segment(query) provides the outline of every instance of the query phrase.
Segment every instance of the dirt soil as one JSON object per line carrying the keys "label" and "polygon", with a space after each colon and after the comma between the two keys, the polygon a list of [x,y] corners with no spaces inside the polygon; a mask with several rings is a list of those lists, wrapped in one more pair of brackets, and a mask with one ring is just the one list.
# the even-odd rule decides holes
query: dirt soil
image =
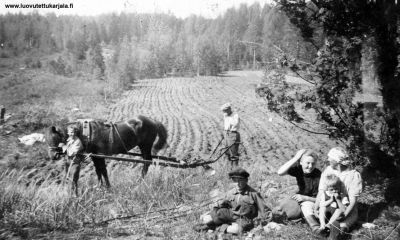
{"label": "dirt soil", "polygon": [[262,163],[263,167],[275,168],[284,161],[290,159],[296,150],[300,148],[318,146],[316,150],[324,155],[333,143],[326,136],[309,134],[285,121],[275,114],[266,110],[266,104],[264,100],[257,97],[254,88],[261,80],[263,73],[259,71],[237,71],[235,72],[227,72],[224,76],[220,77],[171,78],[143,80],[133,85],[131,90],[125,93],[123,99],[112,107],[109,120],[114,121],[132,118],[139,114],[151,117],[160,121],[165,124],[169,132],[169,147],[158,154],[163,155],[170,155],[182,159],[188,154],[194,155],[208,155],[221,138],[223,119],[220,107],[227,102],[231,103],[234,111],[238,113],[241,119],[242,159],[246,162],[257,162]]}

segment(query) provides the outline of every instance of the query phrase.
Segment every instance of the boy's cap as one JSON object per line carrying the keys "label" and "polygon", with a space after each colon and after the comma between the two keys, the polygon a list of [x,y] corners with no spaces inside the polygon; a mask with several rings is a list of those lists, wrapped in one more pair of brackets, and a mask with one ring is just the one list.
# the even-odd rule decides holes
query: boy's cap
{"label": "boy's cap", "polygon": [[235,169],[230,172],[229,173],[229,177],[232,178],[241,178],[246,179],[248,178],[250,174],[244,169],[240,167],[239,167]]}

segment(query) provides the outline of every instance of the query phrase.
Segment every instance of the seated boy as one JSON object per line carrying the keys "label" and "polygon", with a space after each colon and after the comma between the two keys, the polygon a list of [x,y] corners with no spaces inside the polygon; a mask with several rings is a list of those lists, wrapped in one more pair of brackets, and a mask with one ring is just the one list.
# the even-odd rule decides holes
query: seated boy
{"label": "seated boy", "polygon": [[221,204],[217,206],[209,213],[202,216],[201,219],[203,223],[211,227],[216,227],[218,231],[234,234],[239,234],[243,232],[251,230],[254,226],[253,220],[258,216],[261,217],[265,216],[266,207],[264,201],[259,192],[258,192],[248,185],[248,181],[249,173],[244,169],[239,167],[229,173],[229,177],[232,179],[236,186],[236,187],[228,192]]}

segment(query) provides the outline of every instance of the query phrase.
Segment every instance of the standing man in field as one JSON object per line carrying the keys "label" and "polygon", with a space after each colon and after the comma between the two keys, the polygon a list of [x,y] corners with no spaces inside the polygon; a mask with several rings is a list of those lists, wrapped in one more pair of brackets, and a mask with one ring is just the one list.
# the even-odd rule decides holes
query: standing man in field
{"label": "standing man in field", "polygon": [[226,153],[230,162],[231,166],[231,168],[237,167],[238,165],[239,159],[239,155],[238,151],[239,147],[240,139],[239,129],[240,121],[239,117],[237,113],[233,113],[232,108],[230,103],[225,103],[221,108],[222,111],[224,116],[224,135],[225,139],[226,147],[230,147]]}

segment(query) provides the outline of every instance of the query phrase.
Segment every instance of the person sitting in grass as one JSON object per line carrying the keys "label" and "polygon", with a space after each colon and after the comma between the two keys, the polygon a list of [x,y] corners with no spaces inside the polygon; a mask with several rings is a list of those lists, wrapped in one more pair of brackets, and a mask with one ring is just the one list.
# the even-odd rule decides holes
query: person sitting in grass
{"label": "person sitting in grass", "polygon": [[248,184],[249,173],[244,169],[239,167],[230,172],[229,176],[235,184],[235,188],[229,191],[224,198],[224,200],[210,212],[201,216],[201,220],[208,228],[217,230],[224,233],[239,234],[251,230],[254,226],[253,220],[257,217],[261,218],[266,216],[265,214],[268,209],[265,204],[261,194],[251,187]]}
{"label": "person sitting in grass", "polygon": [[[281,166],[277,172],[280,176],[288,174],[296,178],[297,184],[299,189],[297,193],[290,198],[294,200],[287,199],[282,202],[274,212],[277,210],[280,211],[285,210],[288,218],[297,218],[293,215],[303,215],[305,219],[313,231],[317,231],[319,228],[319,224],[313,213],[313,207],[316,200],[321,173],[321,172],[316,166],[318,158],[316,154],[312,150],[302,149],[296,153],[294,157]],[[297,208],[301,207],[299,211],[292,209],[285,209],[288,208]],[[293,200],[297,201],[297,206],[296,204]],[[289,203],[293,201],[293,204]],[[298,219],[301,216],[297,216]]]}
{"label": "person sitting in grass", "polygon": [[[325,191],[321,198],[319,205],[320,205],[319,212],[320,227],[320,231],[326,231],[332,227],[333,222],[337,221],[344,217],[344,213],[346,209],[349,204],[349,199],[344,193],[342,187],[342,183],[339,178],[335,174],[331,174],[326,176],[325,185]],[[327,224],[326,220],[329,220]]]}
{"label": "person sitting in grass", "polygon": [[349,203],[344,212],[342,218],[337,221],[332,222],[332,226],[330,233],[330,239],[337,239],[340,234],[348,232],[351,227],[355,224],[358,218],[358,205],[357,207],[358,198],[362,191],[362,180],[361,176],[359,172],[351,168],[351,161],[348,154],[346,150],[340,147],[336,147],[331,149],[328,153],[328,160],[330,164],[321,174],[321,180],[319,186],[319,191],[317,197],[316,203],[314,207],[315,214],[318,215],[319,203],[321,198],[324,194],[326,183],[327,176],[333,174],[339,177],[343,185],[345,193],[348,197]]}

